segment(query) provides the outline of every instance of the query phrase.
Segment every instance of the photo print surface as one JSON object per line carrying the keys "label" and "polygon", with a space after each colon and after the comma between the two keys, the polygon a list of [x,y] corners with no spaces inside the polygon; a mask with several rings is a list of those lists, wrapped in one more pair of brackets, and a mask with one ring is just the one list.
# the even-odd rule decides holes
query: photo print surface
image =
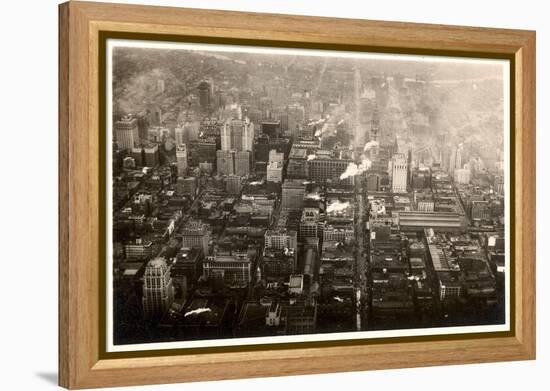
{"label": "photo print surface", "polygon": [[510,330],[510,64],[508,60],[189,43],[108,39],[106,59],[107,231],[106,283],[107,352],[125,351],[493,332]]}

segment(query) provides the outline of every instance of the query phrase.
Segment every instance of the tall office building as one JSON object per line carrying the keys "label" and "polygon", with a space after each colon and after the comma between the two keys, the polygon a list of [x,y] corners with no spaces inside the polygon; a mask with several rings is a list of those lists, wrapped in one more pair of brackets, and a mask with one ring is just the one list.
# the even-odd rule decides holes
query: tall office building
{"label": "tall office building", "polygon": [[216,143],[215,139],[211,138],[204,139],[194,140],[188,143],[188,165],[192,167],[198,167],[200,163],[205,163],[203,162],[211,163],[212,165],[216,164],[217,157],[216,152]]}
{"label": "tall office building", "polygon": [[150,319],[162,317],[170,307],[174,299],[174,290],[170,274],[170,270],[165,259],[160,256],[149,261],[146,267],[143,279],[143,295],[142,299],[144,314],[145,318]]}
{"label": "tall office building", "polygon": [[234,153],[235,157],[234,158],[234,174],[241,176],[246,176],[250,174],[251,158],[251,152],[247,151],[238,151]]}
{"label": "tall office building", "polygon": [[238,287],[246,287],[251,282],[252,268],[252,261],[248,254],[233,254],[235,255],[219,256],[208,256],[203,262],[203,275],[208,278],[215,277],[221,277],[227,286]]}
{"label": "tall office building", "polygon": [[183,176],[186,172],[188,164],[187,161],[187,148],[186,144],[178,144],[177,147],[176,151],[177,171],[179,176]]}
{"label": "tall office building", "polygon": [[206,81],[201,81],[197,87],[198,89],[199,101],[200,107],[203,112],[208,112],[211,108],[211,91],[212,93],[211,85]]}
{"label": "tall office building", "polygon": [[131,115],[128,115],[123,117],[119,120],[115,122],[115,135],[118,147],[121,150],[127,150],[131,151],[135,145],[139,145],[139,139],[138,120]]}
{"label": "tall office building", "polygon": [[454,171],[454,182],[458,184],[466,184],[470,183],[471,172],[470,169],[464,168],[458,169],[460,168],[456,168]]}
{"label": "tall office building", "polygon": [[240,193],[242,189],[242,181],[240,176],[234,175],[228,175],[226,179],[226,191],[230,194],[240,194]]}
{"label": "tall office building", "polygon": [[270,120],[265,120],[260,122],[261,128],[261,132],[266,135],[270,137],[270,139],[275,140],[279,138],[281,133],[281,122],[282,121],[278,120],[268,119]]}
{"label": "tall office building", "polygon": [[155,167],[159,165],[160,163],[160,156],[158,144],[150,143],[143,147],[145,159],[145,165],[148,167]]}
{"label": "tall office building", "polygon": [[208,256],[209,252],[210,230],[208,225],[203,223],[199,221],[190,221],[185,224],[182,230],[182,247],[193,248],[198,248],[202,249],[203,253]]}
{"label": "tall office building", "polygon": [[288,130],[293,136],[297,136],[299,128],[305,119],[305,110],[304,106],[296,103],[288,107],[287,111],[288,115]]}
{"label": "tall office building", "polygon": [[278,110],[273,112],[272,114],[273,118],[280,122],[280,134],[284,134],[288,129],[289,118],[288,111],[285,109],[281,109],[283,110]]}
{"label": "tall office building", "polygon": [[267,230],[264,235],[266,249],[293,249],[297,250],[297,232],[293,230],[281,229],[276,229],[274,230]]}
{"label": "tall office building", "polygon": [[155,167],[159,165],[160,161],[160,155],[159,151],[158,144],[149,141],[145,141],[139,146],[131,148],[132,156],[135,160],[137,166]]}
{"label": "tall office building", "polygon": [[495,193],[499,195],[503,195],[504,193],[504,176],[502,175],[496,175],[494,179],[494,189]]}
{"label": "tall office building", "polygon": [[153,243],[150,241],[143,241],[142,238],[138,238],[124,245],[124,249],[126,260],[130,261],[134,261],[145,260],[150,258],[152,254]]}
{"label": "tall office building", "polygon": [[267,165],[266,172],[266,180],[269,182],[277,183],[281,183],[282,181],[282,172],[283,168],[282,163],[278,162],[271,162]]}
{"label": "tall office building", "polygon": [[455,169],[461,169],[463,168],[462,161],[463,145],[461,144],[457,147],[456,154],[456,160]]}
{"label": "tall office building", "polygon": [[251,153],[247,151],[237,151],[233,150],[227,151],[219,150],[221,151],[217,151],[217,170],[220,175],[231,175],[246,176],[250,174],[251,157]]}
{"label": "tall office building", "polygon": [[178,196],[187,195],[192,196],[190,197],[195,198],[197,191],[197,182],[195,177],[190,177],[184,178],[180,176],[177,178],[176,185],[176,193]]}
{"label": "tall office building", "polygon": [[282,209],[302,209],[305,192],[305,186],[301,180],[290,180],[286,179],[282,186]]}
{"label": "tall office building", "polygon": [[392,162],[392,191],[395,193],[403,193],[407,191],[407,178],[408,168],[407,159],[405,155],[401,153],[393,155]]}
{"label": "tall office building", "polygon": [[231,119],[224,124],[221,130],[221,151],[217,151],[218,173],[226,175],[235,174],[235,175],[244,176],[250,174],[251,158],[251,151],[253,150],[254,134],[254,125],[248,119],[244,120],[238,119]]}
{"label": "tall office building", "polygon": [[284,160],[284,153],[280,152],[276,152],[278,151],[274,149],[271,149],[269,152],[269,163],[277,162],[282,164],[283,166]]}
{"label": "tall office building", "polygon": [[345,184],[349,185],[353,184],[353,176],[344,179],[340,179],[341,174],[345,172],[349,164],[353,162],[352,155],[347,156],[343,154],[332,153],[331,150],[327,155],[326,151],[318,151],[314,159],[307,161],[309,178],[314,181],[321,183],[325,183],[329,180],[334,181],[340,181]]}
{"label": "tall office building", "polygon": [[221,130],[221,147],[223,151],[235,150],[236,151],[253,151],[254,131],[254,124],[247,119],[243,120],[239,119],[231,119],[226,122]]}
{"label": "tall office building", "polygon": [[462,159],[463,147],[461,143],[457,148],[455,148],[451,149],[449,158],[448,173],[452,175],[454,174],[455,169],[461,169],[462,167]]}
{"label": "tall office building", "polygon": [[304,208],[299,225],[299,235],[301,240],[304,240],[306,238],[318,238],[321,230],[319,228],[319,208]]}
{"label": "tall office building", "polygon": [[197,121],[185,121],[184,123],[179,125],[175,127],[175,137],[176,145],[179,145],[183,143],[186,143],[192,140],[196,140],[199,136],[200,132],[200,123]]}
{"label": "tall office building", "polygon": [[182,185],[183,193],[189,195],[194,199],[197,194],[197,178],[193,177],[186,177],[188,178],[184,178]]}
{"label": "tall office building", "polygon": [[183,125],[182,125],[175,127],[175,137],[176,145],[180,145],[185,143],[187,141],[186,136],[185,130]]}
{"label": "tall office building", "polygon": [[234,167],[234,151],[227,151],[219,150],[216,152],[217,160],[217,170],[218,174],[223,175],[231,175],[235,174]]}
{"label": "tall office building", "polygon": [[290,152],[288,161],[289,160],[287,168],[287,178],[304,179],[309,178],[308,163],[308,151],[304,148],[297,148],[293,146]]}

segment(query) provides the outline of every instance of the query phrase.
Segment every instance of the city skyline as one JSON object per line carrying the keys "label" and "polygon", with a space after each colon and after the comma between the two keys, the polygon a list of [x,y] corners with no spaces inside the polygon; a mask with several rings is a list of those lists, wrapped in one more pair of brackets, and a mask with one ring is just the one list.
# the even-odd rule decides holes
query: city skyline
{"label": "city skyline", "polygon": [[194,346],[267,338],[273,340],[339,339],[438,333],[467,332],[508,328],[507,216],[508,66],[507,61],[263,48],[222,48],[218,45],[159,45],[121,42],[111,46],[109,125],[111,208],[110,258],[108,262],[111,323],[108,339],[114,349],[150,344]]}

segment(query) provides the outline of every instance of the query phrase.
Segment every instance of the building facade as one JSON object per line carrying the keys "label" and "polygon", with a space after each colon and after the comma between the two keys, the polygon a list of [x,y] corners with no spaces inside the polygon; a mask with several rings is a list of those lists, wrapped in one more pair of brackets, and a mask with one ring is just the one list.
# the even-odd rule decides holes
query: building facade
{"label": "building facade", "polygon": [[407,191],[407,180],[408,166],[406,156],[400,153],[394,155],[392,159],[392,191],[395,193],[403,193]]}
{"label": "building facade", "polygon": [[231,119],[224,124],[221,133],[221,147],[223,151],[228,151],[232,150],[239,151],[253,151],[254,131],[254,124],[248,120],[235,119]]}
{"label": "building facade", "polygon": [[138,120],[131,115],[128,115],[123,117],[119,120],[115,122],[114,128],[117,145],[120,150],[124,150],[131,151],[134,146],[139,145],[139,140]]}
{"label": "building facade", "polygon": [[454,170],[454,182],[458,184],[469,184],[470,182],[470,175],[471,173],[469,169],[462,168],[458,168]]}
{"label": "building facade", "polygon": [[242,186],[242,181],[240,176],[234,175],[228,175],[226,179],[226,191],[231,194],[238,194],[241,192]]}
{"label": "building facade", "polygon": [[294,180],[285,180],[282,186],[282,209],[303,209],[303,204],[305,192],[305,186],[302,181]]}
{"label": "building facade", "polygon": [[235,254],[237,255],[225,256],[211,256],[206,258],[203,264],[203,275],[207,278],[217,278],[222,279],[225,285],[233,287],[246,287],[251,281],[251,275],[252,263],[248,255],[249,254]]}
{"label": "building facade", "polygon": [[282,181],[282,174],[283,168],[281,163],[277,162],[273,162],[269,163],[266,169],[266,180],[269,182],[277,183],[281,183]]}
{"label": "building facade", "polygon": [[144,260],[150,258],[152,254],[152,241],[143,241],[140,237],[134,241],[126,244],[124,247],[126,260],[131,261]]}
{"label": "building facade", "polygon": [[170,270],[164,258],[159,257],[151,260],[147,264],[143,278],[143,295],[142,299],[144,315],[146,319],[160,318],[164,315],[171,305],[174,299],[174,290],[170,274]]}
{"label": "building facade", "polygon": [[179,176],[185,175],[185,174],[187,170],[188,163],[187,158],[187,148],[186,144],[178,144],[176,151],[177,171]]}
{"label": "building facade", "polygon": [[247,151],[237,151],[233,150],[229,151],[219,150],[217,153],[217,166],[218,174],[223,175],[233,175],[246,176],[250,174],[251,157],[251,153]]}
{"label": "building facade", "polygon": [[210,228],[208,225],[198,221],[191,221],[184,224],[182,231],[182,247],[193,248],[200,248],[205,255],[209,254]]}
{"label": "building facade", "polygon": [[297,249],[297,232],[293,230],[281,229],[279,230],[267,230],[264,235],[265,241],[265,249]]}

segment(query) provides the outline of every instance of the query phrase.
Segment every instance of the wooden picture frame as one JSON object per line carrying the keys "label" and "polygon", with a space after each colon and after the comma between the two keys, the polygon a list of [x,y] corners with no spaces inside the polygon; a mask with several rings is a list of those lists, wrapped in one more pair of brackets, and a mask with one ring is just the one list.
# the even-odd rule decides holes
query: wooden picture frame
{"label": "wooden picture frame", "polygon": [[[59,384],[69,389],[305,374],[531,359],[535,359],[535,41],[535,32],[531,31],[268,14],[98,3],[72,1],[59,5],[59,362]],[[364,342],[350,341],[325,344],[262,346],[211,351],[196,351],[191,354],[169,355],[157,352],[146,357],[138,354],[113,356],[103,354],[99,345],[103,337],[100,300],[104,297],[100,263],[103,225],[100,196],[105,189],[99,178],[105,164],[98,135],[100,126],[100,36],[105,32],[201,37],[210,40],[266,42],[281,46],[306,45],[319,48],[348,48],[405,53],[503,57],[513,61],[512,88],[513,167],[515,176],[512,239],[514,292],[513,293],[512,332],[489,336],[449,336]]]}

